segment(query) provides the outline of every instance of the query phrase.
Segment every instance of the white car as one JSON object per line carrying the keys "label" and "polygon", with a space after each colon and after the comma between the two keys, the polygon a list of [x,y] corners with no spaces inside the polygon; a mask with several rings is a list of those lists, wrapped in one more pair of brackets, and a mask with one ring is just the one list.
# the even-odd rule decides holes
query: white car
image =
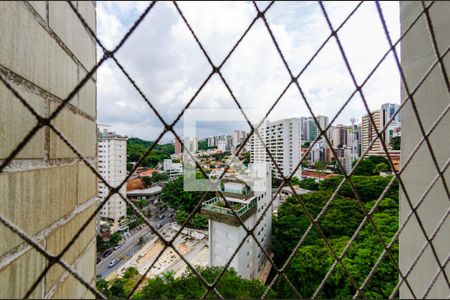
{"label": "white car", "polygon": [[121,242],[117,244],[114,248],[114,250],[116,250],[120,248],[124,245],[124,242]]}
{"label": "white car", "polygon": [[109,268],[110,268],[114,267],[118,262],[119,264],[120,259],[116,259],[112,260],[109,264]]}

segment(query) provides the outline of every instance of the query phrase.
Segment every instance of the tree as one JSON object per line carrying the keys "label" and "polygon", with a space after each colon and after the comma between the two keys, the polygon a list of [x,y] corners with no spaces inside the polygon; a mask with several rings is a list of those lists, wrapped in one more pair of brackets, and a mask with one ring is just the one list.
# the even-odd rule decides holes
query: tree
{"label": "tree", "polygon": [[[184,191],[184,178],[181,176],[174,180],[167,183],[162,190],[161,197],[162,201],[166,203],[169,207],[174,208],[177,212],[177,222],[181,222],[184,215],[188,216],[187,215],[193,211],[197,204],[199,202],[203,199],[205,201],[214,197],[216,195],[212,192],[207,192],[199,191]],[[199,216],[195,216],[191,223],[194,227],[194,219],[196,220],[195,225],[199,225],[204,223],[206,227],[207,222],[201,221],[202,216],[198,215]]]}
{"label": "tree", "polygon": [[299,183],[299,187],[304,189],[311,190],[318,190],[319,188],[319,183],[317,183],[315,179],[311,178],[303,178]]}
{"label": "tree", "polygon": [[249,166],[248,165],[250,161],[250,152],[243,152],[242,155],[242,162],[245,166]]}
{"label": "tree", "polygon": [[[208,219],[204,217],[197,213],[193,216],[188,224],[190,224],[190,227],[201,229],[202,229],[208,226]],[[179,225],[183,224],[190,214],[183,210],[178,210],[176,213],[176,221]]]}
{"label": "tree", "polygon": [[[378,173],[380,173],[375,170],[376,166],[380,164],[384,164],[386,165],[388,169],[384,171],[390,171],[391,169],[389,163],[387,159],[381,156],[369,156],[365,158],[361,160],[361,161],[355,170],[354,175],[364,175],[369,176],[374,175],[378,175]],[[353,161],[353,167],[356,163],[356,161]]]}
{"label": "tree", "polygon": [[[319,235],[315,234],[308,238],[295,254],[291,263],[286,272],[287,276],[303,297],[308,298],[312,296],[334,261],[334,257],[330,253],[330,251]],[[383,248],[377,237],[371,223],[366,223],[344,257],[343,262],[359,287],[374,265]],[[319,224],[327,237],[331,246],[337,253],[341,253],[363,216],[359,211],[358,221],[352,218],[346,222],[345,218],[351,217],[357,210],[347,213],[348,208],[340,206],[349,201],[341,199],[337,206],[333,208],[329,206],[333,213],[324,215]],[[394,263],[386,258],[381,262],[371,280],[364,291],[366,298],[388,298],[399,278]],[[373,219],[384,242],[388,243],[398,228],[398,201],[388,198],[380,202],[377,210],[373,215]],[[350,298],[355,293],[355,289],[341,265],[339,263],[333,272],[325,283],[318,298]],[[291,199],[280,207],[279,212],[285,217],[290,214],[294,214],[290,221],[298,221],[302,218],[295,215],[299,210],[295,199]],[[275,287],[278,298],[291,298],[296,296],[286,282],[279,280]],[[392,248],[394,259],[398,262],[398,245],[396,242]],[[277,220],[274,224],[274,230],[278,230],[279,224]],[[351,228],[345,228],[345,222],[351,223]],[[284,236],[283,239],[292,238],[300,239],[293,236]],[[285,204],[289,204],[286,209],[281,209]],[[304,199],[306,203],[314,199]],[[274,240],[274,246],[279,242]],[[278,254],[274,251],[276,260]],[[372,201],[368,206],[374,205]]]}
{"label": "tree", "polygon": [[[367,202],[377,199],[381,195],[383,191],[389,183],[393,176],[359,176],[355,175],[351,177],[351,179],[355,186],[356,191],[358,192],[360,196],[362,201]],[[322,181],[319,186],[319,190],[333,192],[338,186],[343,179],[343,176],[333,176],[335,177],[328,178]],[[343,197],[357,199],[348,181],[346,181],[342,186],[338,194]],[[399,188],[398,181],[396,181],[391,187],[386,196],[394,199],[398,201]]]}
{"label": "tree", "polygon": [[[315,169],[319,172],[322,173],[326,168],[326,163],[323,161],[320,160],[318,161],[314,164]],[[321,178],[321,173],[319,176],[319,181]]]}
{"label": "tree", "polygon": [[[354,171],[353,175],[362,175],[369,176],[374,175],[374,171],[375,165],[372,161],[367,159],[362,159],[359,164]],[[353,167],[356,163],[356,162],[355,160],[353,163]]]}
{"label": "tree", "polygon": [[390,144],[392,148],[392,150],[400,150],[401,142],[401,137],[399,136],[394,136],[396,137],[392,137],[390,141]]}
{"label": "tree", "polygon": [[[170,155],[174,153],[174,144],[156,144],[152,150],[142,163],[141,166],[146,167],[153,167],[164,160],[170,158]],[[154,142],[142,140],[142,139],[132,137],[127,140],[127,162],[137,162],[148,150],[154,143]]]}
{"label": "tree", "polygon": [[145,187],[147,188],[152,186],[153,180],[151,176],[145,176],[141,177],[141,178],[143,182]]}
{"label": "tree", "polygon": [[[135,299],[200,299],[207,290],[203,283],[198,279],[196,274],[189,270],[178,278],[174,278],[173,273],[166,273],[162,276],[156,278],[150,279],[141,291],[136,294]],[[227,299],[251,299],[260,298],[263,294],[266,288],[264,285],[257,280],[249,280],[241,277],[232,269],[228,269],[223,274],[216,287],[223,297]],[[218,276],[223,269],[220,267],[197,267],[197,271],[209,282],[213,282]],[[267,298],[273,298],[276,296],[275,292],[270,291]],[[208,298],[215,298],[217,297],[213,292],[208,294]]]}
{"label": "tree", "polygon": [[290,181],[293,186],[299,186],[300,184],[300,179],[298,177],[294,176],[293,176]]}
{"label": "tree", "polygon": [[169,178],[168,174],[165,172],[154,172],[152,175],[152,182],[155,183],[163,181],[167,181]]}
{"label": "tree", "polygon": [[380,163],[376,165],[374,169],[374,173],[377,173],[389,171],[389,166],[387,164],[383,163]]}
{"label": "tree", "polygon": [[[194,272],[190,269],[176,279],[173,272],[167,272],[157,277],[142,282],[143,288],[138,290],[132,297],[134,299],[200,299],[206,293],[207,289]],[[228,268],[215,286],[222,296],[227,299],[253,299],[260,298],[263,294],[267,287],[257,280],[251,280],[240,277],[232,268]],[[97,281],[97,288],[101,292],[109,299],[113,299],[126,298],[136,284],[139,280],[140,276],[135,268],[129,268],[124,272],[124,277],[115,279],[110,282],[103,280]],[[219,275],[223,271],[223,267],[197,267],[196,271],[209,282],[213,282]],[[276,293],[271,289],[266,297],[270,299],[276,298]],[[213,292],[208,294],[207,298],[217,298],[216,294]]]}
{"label": "tree", "polygon": [[[332,192],[317,191],[302,195],[297,198],[293,196],[287,198],[285,203],[278,209],[278,215],[273,221],[273,237],[272,249],[275,255],[275,261],[278,263],[283,263],[311,223],[304,211],[301,201],[303,201],[309,213],[314,217],[319,213],[332,194]],[[321,218],[319,224],[325,235],[329,238],[343,236],[351,236],[363,218],[363,213],[357,200],[348,200],[341,197],[336,197],[331,203],[325,214]],[[314,228],[306,239],[305,244],[310,244],[319,238],[318,233]]]}

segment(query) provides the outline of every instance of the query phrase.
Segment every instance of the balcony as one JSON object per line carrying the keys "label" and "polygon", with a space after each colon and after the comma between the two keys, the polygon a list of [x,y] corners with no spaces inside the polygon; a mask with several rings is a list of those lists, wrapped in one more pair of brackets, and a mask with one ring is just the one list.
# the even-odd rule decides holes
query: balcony
{"label": "balcony", "polygon": [[[221,197],[215,197],[211,199],[206,201],[202,204],[201,213],[204,216],[210,219],[227,224],[238,227],[240,224],[236,216]],[[256,212],[256,197],[250,201],[245,203],[241,202],[232,201],[227,199],[229,203],[232,207],[237,216],[239,216],[243,222]]]}

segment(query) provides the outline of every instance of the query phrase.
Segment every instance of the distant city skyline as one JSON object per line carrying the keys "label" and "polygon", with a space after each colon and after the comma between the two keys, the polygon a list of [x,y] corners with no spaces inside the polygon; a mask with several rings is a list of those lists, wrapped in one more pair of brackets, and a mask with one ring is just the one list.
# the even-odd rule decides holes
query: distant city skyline
{"label": "distant city skyline", "polygon": [[[116,56],[149,100],[168,123],[175,119],[209,75],[211,68],[191,34],[171,4],[160,2],[119,51]],[[258,20],[221,70],[234,95],[244,109],[255,108],[268,110],[290,81],[290,77],[262,21]],[[109,60],[98,71],[98,122],[110,125],[120,134],[154,140],[164,128],[160,121],[115,64]],[[330,33],[318,3],[312,2],[276,2],[268,11],[267,20],[292,71],[298,73]],[[220,63],[256,14],[253,4],[244,2],[220,3],[191,3],[181,2],[179,5],[214,63]],[[355,89],[335,40],[330,40],[298,80],[315,114],[328,116],[331,121],[338,110]],[[362,82],[378,61],[389,48],[374,3],[363,3],[346,25],[338,33],[358,83]],[[146,6],[139,2],[97,2],[99,40],[112,49]],[[378,109],[383,102],[400,103],[400,93],[398,72],[392,57],[388,56],[364,87],[363,91],[370,109]],[[213,75],[192,103],[191,108],[216,109],[238,108],[218,75]],[[309,116],[309,112],[297,89],[292,84],[269,116],[270,121],[286,118]],[[338,26],[358,3],[324,2],[334,27]],[[398,3],[380,2],[394,41],[400,35]],[[367,113],[359,96],[355,96],[337,119],[335,124],[346,123],[353,117],[360,118]],[[199,134],[199,138],[226,133],[220,124],[214,124]],[[167,134],[161,141],[173,141],[173,135]],[[182,124],[181,119],[175,128],[181,134]],[[236,126],[232,129],[248,130],[243,126]],[[257,2],[263,7],[268,3]],[[98,56],[103,54],[99,49]]]}

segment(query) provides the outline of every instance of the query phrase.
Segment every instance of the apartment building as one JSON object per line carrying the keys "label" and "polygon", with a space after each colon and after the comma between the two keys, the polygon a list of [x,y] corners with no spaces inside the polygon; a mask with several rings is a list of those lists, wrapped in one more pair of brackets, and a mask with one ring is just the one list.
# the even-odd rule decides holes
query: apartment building
{"label": "apartment building", "polygon": [[[315,140],[318,135],[320,134],[320,131],[313,117],[309,117],[302,117],[300,118],[301,128],[301,137],[303,141],[311,141]],[[329,120],[328,116],[318,115],[316,116],[318,123],[319,123],[321,128],[324,129],[328,126],[329,122]]]}
{"label": "apartment building", "polygon": [[[374,140],[376,140],[370,148],[369,151],[369,155],[383,151],[381,140],[377,138],[376,130],[371,122],[368,114],[362,117],[361,126],[361,152],[364,153],[369,147],[370,143]],[[378,131],[381,131],[383,127],[383,116],[381,110],[376,110],[371,113],[373,119],[376,127]]]}
{"label": "apartment building", "polygon": [[182,163],[175,163],[171,160],[173,159],[164,159],[163,164],[163,169],[168,175],[169,179],[173,179],[179,176],[183,175],[183,167]]}
{"label": "apartment building", "polygon": [[[229,176],[223,179],[222,191],[225,197],[247,228],[253,228],[259,219],[263,219],[254,231],[257,239],[267,252],[270,253],[272,224],[272,216],[271,193],[272,189],[270,165],[265,166],[259,169],[254,177],[248,178]],[[201,211],[202,215],[209,218],[209,248],[210,252],[209,261],[210,266],[224,266],[229,260],[245,237],[247,233],[231,210],[225,203],[222,197],[218,196],[203,202]],[[230,267],[234,268],[240,276],[251,279],[257,279],[268,261],[262,250],[251,236],[247,238],[231,262]]]}
{"label": "apartment building", "polygon": [[[372,112],[372,114],[376,127],[381,134],[384,143],[390,148],[390,143],[392,138],[401,134],[400,114],[397,114],[394,118],[394,115],[399,108],[399,104],[386,103],[381,106],[381,109]],[[369,118],[369,114],[362,117],[361,130],[361,152],[363,152],[367,149],[369,145],[372,140],[376,139],[376,132],[371,123]],[[374,144],[369,151],[369,155],[373,154],[378,155],[383,152],[381,141],[378,138],[374,143]],[[386,125],[392,117],[393,118],[392,122],[387,126],[385,131],[381,132]]]}
{"label": "apartment building", "polygon": [[394,118],[394,115],[398,110],[400,106],[399,104],[390,103],[386,103],[381,106],[382,115],[384,120],[383,127],[393,118],[391,122],[387,127],[385,132],[383,133],[385,142],[388,147],[390,146],[391,140],[394,136],[399,136],[401,132],[401,129],[400,114],[397,114]]}
{"label": "apartment building", "polygon": [[[126,156],[127,138],[110,131],[106,127],[98,130],[98,168],[99,172],[108,183],[112,186],[117,186],[126,178]],[[126,201],[125,203],[117,193],[109,198],[108,202],[104,205],[100,211],[100,218],[112,221],[114,224],[113,228],[117,227],[118,223],[121,219],[126,217]],[[105,184],[100,180],[98,180],[98,195],[101,201],[107,197],[109,191]],[[126,186],[124,185],[120,190],[120,194],[126,197]]]}
{"label": "apartment building", "polygon": [[[278,176],[279,172],[265,150],[264,143],[271,153],[281,171],[284,176],[290,176],[299,163],[301,158],[301,131],[300,118],[291,118],[289,119],[284,119],[272,122],[266,121],[259,129],[260,139],[254,134],[251,138],[250,143],[251,147],[250,156],[250,162],[272,162],[272,168]],[[294,176],[300,177],[300,167]],[[264,145],[261,141],[262,138]]]}

